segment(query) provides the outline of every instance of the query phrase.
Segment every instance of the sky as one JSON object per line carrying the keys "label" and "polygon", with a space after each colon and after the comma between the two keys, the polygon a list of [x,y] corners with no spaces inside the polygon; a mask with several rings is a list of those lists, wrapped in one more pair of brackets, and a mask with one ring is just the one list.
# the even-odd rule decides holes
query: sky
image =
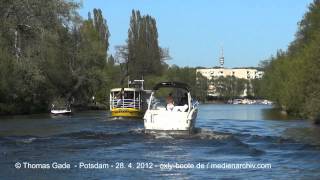
{"label": "sky", "polygon": [[181,66],[186,66],[195,67],[199,66],[208,67],[218,66],[221,47],[224,49],[225,67],[242,67],[257,66],[261,60],[267,59],[279,49],[286,50],[290,42],[294,40],[295,34],[297,30],[297,24],[302,18],[312,0],[82,0],[82,6],[79,10],[79,14],[86,20],[88,16],[88,12],[93,10],[93,8],[100,8],[107,22],[111,36],[109,39],[110,45],[109,50],[109,54],[115,54],[115,46],[120,45],[124,45],[128,35],[129,22],[132,9],[139,10],[142,15],[150,15],[156,19],[160,46],[165,48],[169,48],[170,55],[172,59],[167,61],[168,64],[175,64]]}

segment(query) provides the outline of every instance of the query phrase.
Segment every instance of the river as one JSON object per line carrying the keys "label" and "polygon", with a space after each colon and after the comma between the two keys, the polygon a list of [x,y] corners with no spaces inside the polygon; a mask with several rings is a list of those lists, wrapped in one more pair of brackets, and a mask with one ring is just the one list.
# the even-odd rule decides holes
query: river
{"label": "river", "polygon": [[52,117],[46,114],[22,116],[0,117],[0,179],[152,179],[156,178],[167,179],[210,179],[214,178],[223,179],[320,179],[320,128],[305,120],[291,119],[267,105],[221,105],[205,104],[200,106],[196,125],[197,129],[195,134],[186,136],[174,136],[163,133],[155,135],[144,135],[143,130],[143,122],[138,120],[114,120],[108,119],[108,112],[102,111],[79,112],[71,116]]}

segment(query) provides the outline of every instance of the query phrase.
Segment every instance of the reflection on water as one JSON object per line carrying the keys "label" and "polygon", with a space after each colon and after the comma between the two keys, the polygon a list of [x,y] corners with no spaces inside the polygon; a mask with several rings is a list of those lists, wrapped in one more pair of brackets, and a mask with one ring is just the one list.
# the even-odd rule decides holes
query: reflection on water
{"label": "reflection on water", "polygon": [[[104,179],[108,178],[137,179],[151,178],[182,179],[234,178],[241,179],[256,178],[267,179],[317,179],[320,175],[319,169],[320,165],[320,134],[319,128],[308,121],[289,118],[267,105],[200,105],[196,126],[196,133],[188,136],[182,135],[169,135],[165,133],[146,135],[143,131],[143,120],[114,120],[108,119],[108,113],[103,111],[94,111],[78,113],[72,116],[62,116],[52,117],[48,115],[38,115],[7,117],[1,117],[0,124],[0,175],[6,179],[61,179]],[[80,162],[104,162],[113,163],[122,162],[127,163],[150,162],[155,164],[166,163],[243,163],[247,162],[256,163],[272,163],[272,169],[250,169],[234,170],[204,169],[161,169],[157,168],[149,169],[119,169],[85,170],[74,168],[67,170],[54,170],[14,169],[14,163],[23,161],[37,163],[52,162],[56,161],[74,164]]]}
{"label": "reflection on water", "polygon": [[261,110],[263,117],[263,119],[270,120],[293,120],[297,118],[293,117],[292,117],[288,115],[288,114],[284,112],[279,109],[273,108],[270,106],[270,108],[266,108]]}
{"label": "reflection on water", "polygon": [[292,138],[300,142],[306,143],[319,146],[320,148],[320,127],[314,126],[312,127],[307,127],[303,128],[301,127],[293,128],[289,128],[284,131],[283,136],[285,137]]}

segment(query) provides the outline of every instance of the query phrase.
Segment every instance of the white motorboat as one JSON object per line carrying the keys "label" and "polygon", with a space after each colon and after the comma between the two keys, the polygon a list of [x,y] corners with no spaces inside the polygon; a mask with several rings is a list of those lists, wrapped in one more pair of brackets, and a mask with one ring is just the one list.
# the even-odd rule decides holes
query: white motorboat
{"label": "white motorboat", "polygon": [[[190,93],[190,89],[188,85],[183,83],[175,82],[163,82],[158,84],[154,87],[150,96],[148,104],[148,108],[144,116],[144,124],[145,132],[148,133],[163,131],[171,133],[192,133],[194,130],[198,109],[198,101],[193,101]],[[165,100],[164,96],[169,94],[169,95]]]}
{"label": "white motorboat", "polygon": [[72,112],[70,106],[64,107],[56,107],[53,105],[52,104],[51,114],[54,115],[70,115]]}

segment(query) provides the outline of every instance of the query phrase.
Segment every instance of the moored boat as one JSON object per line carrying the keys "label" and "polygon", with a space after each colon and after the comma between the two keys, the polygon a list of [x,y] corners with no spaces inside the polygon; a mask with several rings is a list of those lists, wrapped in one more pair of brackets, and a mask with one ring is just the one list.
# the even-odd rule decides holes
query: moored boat
{"label": "moored boat", "polygon": [[62,107],[57,107],[54,105],[52,105],[51,111],[50,111],[52,115],[68,115],[72,114],[72,110],[71,110],[70,106]]}

